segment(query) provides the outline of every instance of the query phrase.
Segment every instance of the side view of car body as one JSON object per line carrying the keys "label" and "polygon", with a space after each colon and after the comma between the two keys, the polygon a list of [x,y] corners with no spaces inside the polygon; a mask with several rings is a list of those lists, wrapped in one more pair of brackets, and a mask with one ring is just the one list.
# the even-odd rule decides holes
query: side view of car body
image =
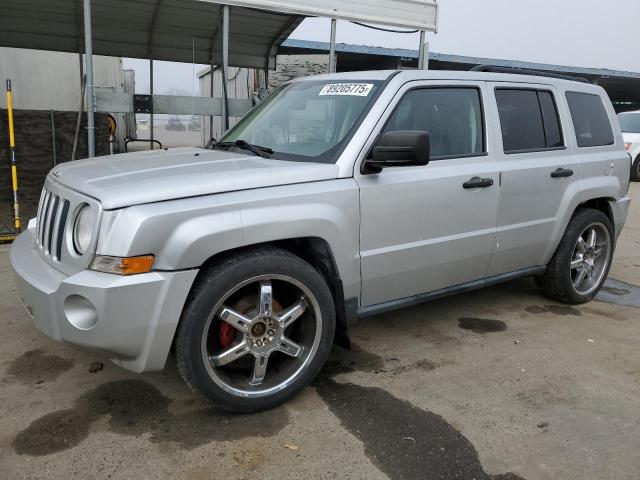
{"label": "side view of car body", "polygon": [[623,138],[625,145],[625,149],[628,151],[632,158],[631,180],[636,182],[640,181],[640,111],[636,111],[634,112],[625,112],[618,115],[623,134]]}
{"label": "side view of car body", "polygon": [[357,319],[456,292],[527,276],[533,277],[546,295],[569,304],[590,301],[602,286],[628,212],[630,163],[614,109],[602,87],[548,77],[473,72],[379,71],[325,75],[288,82],[252,110],[210,150],[191,148],[137,153],[92,159],[56,167],[46,179],[38,216],[12,245],[11,260],[19,293],[36,326],[52,338],[103,352],[117,364],[136,372],[161,370],[173,345],[180,373],[191,387],[223,409],[248,412],[274,407],[296,394],[320,372],[334,342],[348,346],[349,326]]}

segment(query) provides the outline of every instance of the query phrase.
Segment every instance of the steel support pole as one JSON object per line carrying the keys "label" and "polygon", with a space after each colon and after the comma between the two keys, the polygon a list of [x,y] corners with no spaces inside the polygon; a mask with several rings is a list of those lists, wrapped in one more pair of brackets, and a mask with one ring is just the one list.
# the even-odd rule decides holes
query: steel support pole
{"label": "steel support pole", "polygon": [[329,64],[329,73],[336,73],[336,37],[337,21],[334,17],[331,21],[330,47]]}
{"label": "steel support pole", "polygon": [[85,47],[86,75],[86,89],[85,89],[87,100],[87,130],[88,152],[89,158],[95,157],[95,130],[94,107],[94,89],[93,66],[92,37],[91,1],[92,0],[83,0]]}
{"label": "steel support pole", "polygon": [[149,123],[150,127],[150,149],[153,150],[154,148],[154,112],[153,105],[154,83],[154,71],[153,58],[150,58],[149,68],[150,76],[150,98],[151,96],[150,121]]}
{"label": "steel support pole", "polygon": [[[222,106],[222,119],[223,133],[229,129],[228,97],[227,88],[229,57],[229,23],[230,7],[225,4],[222,8],[222,69],[223,95]],[[213,71],[212,73],[212,82],[213,80]]]}
{"label": "steel support pole", "polygon": [[[214,99],[214,69],[215,71],[214,57],[213,48],[211,53],[210,70],[210,97]],[[214,116],[210,114],[209,119],[209,138],[205,144],[209,141],[214,138]]]}
{"label": "steel support pole", "polygon": [[429,50],[429,45],[426,41],[426,32],[421,30],[420,35],[419,57],[418,64],[418,69],[423,70],[428,70],[428,66],[429,58],[428,60]]}

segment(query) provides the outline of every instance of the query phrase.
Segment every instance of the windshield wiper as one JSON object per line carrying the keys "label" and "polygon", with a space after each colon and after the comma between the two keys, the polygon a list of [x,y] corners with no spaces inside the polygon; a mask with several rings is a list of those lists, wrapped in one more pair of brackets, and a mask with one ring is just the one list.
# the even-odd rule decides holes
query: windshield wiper
{"label": "windshield wiper", "polygon": [[230,146],[235,146],[244,150],[250,151],[256,155],[265,158],[270,158],[270,155],[275,152],[270,148],[252,144],[244,140],[240,139],[233,142],[219,142],[214,145],[223,147]]}

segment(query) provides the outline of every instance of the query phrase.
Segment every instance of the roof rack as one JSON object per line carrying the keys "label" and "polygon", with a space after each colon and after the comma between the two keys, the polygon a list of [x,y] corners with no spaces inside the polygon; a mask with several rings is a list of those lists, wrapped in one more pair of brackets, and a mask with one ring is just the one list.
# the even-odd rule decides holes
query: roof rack
{"label": "roof rack", "polygon": [[506,67],[487,65],[476,65],[470,69],[470,71],[515,74],[547,77],[579,82],[586,83],[591,83],[588,79],[581,77],[558,74],[559,73],[548,72],[540,70],[525,69],[514,67]]}

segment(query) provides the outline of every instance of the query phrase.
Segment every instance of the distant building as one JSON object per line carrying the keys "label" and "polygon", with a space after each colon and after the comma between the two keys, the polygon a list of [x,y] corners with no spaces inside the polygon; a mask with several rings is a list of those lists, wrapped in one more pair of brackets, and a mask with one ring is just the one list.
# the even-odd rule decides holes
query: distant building
{"label": "distant building", "polygon": [[[611,98],[617,111],[640,109],[640,73],[593,68],[552,65],[510,60],[473,57],[435,53],[429,53],[429,68],[435,70],[468,70],[476,65],[488,65],[513,68],[539,70],[572,76],[579,76],[603,87]],[[289,39],[280,46],[276,64],[276,70],[268,73],[268,82],[270,90],[289,80],[297,77],[328,72],[329,59],[328,55],[329,43]],[[390,69],[417,69],[418,50],[399,49],[342,44],[337,44],[337,72]],[[264,72],[252,70],[230,68],[227,92],[230,98],[252,98],[258,95],[260,88],[264,88]],[[210,96],[210,69],[206,68],[199,73],[201,95]],[[220,70],[216,69],[214,73],[214,97],[223,97],[222,83]],[[221,134],[220,117],[215,117],[214,122],[213,136],[218,139]],[[206,118],[202,141],[207,142],[209,133],[208,118]],[[239,118],[231,118],[230,125],[233,126]]]}

